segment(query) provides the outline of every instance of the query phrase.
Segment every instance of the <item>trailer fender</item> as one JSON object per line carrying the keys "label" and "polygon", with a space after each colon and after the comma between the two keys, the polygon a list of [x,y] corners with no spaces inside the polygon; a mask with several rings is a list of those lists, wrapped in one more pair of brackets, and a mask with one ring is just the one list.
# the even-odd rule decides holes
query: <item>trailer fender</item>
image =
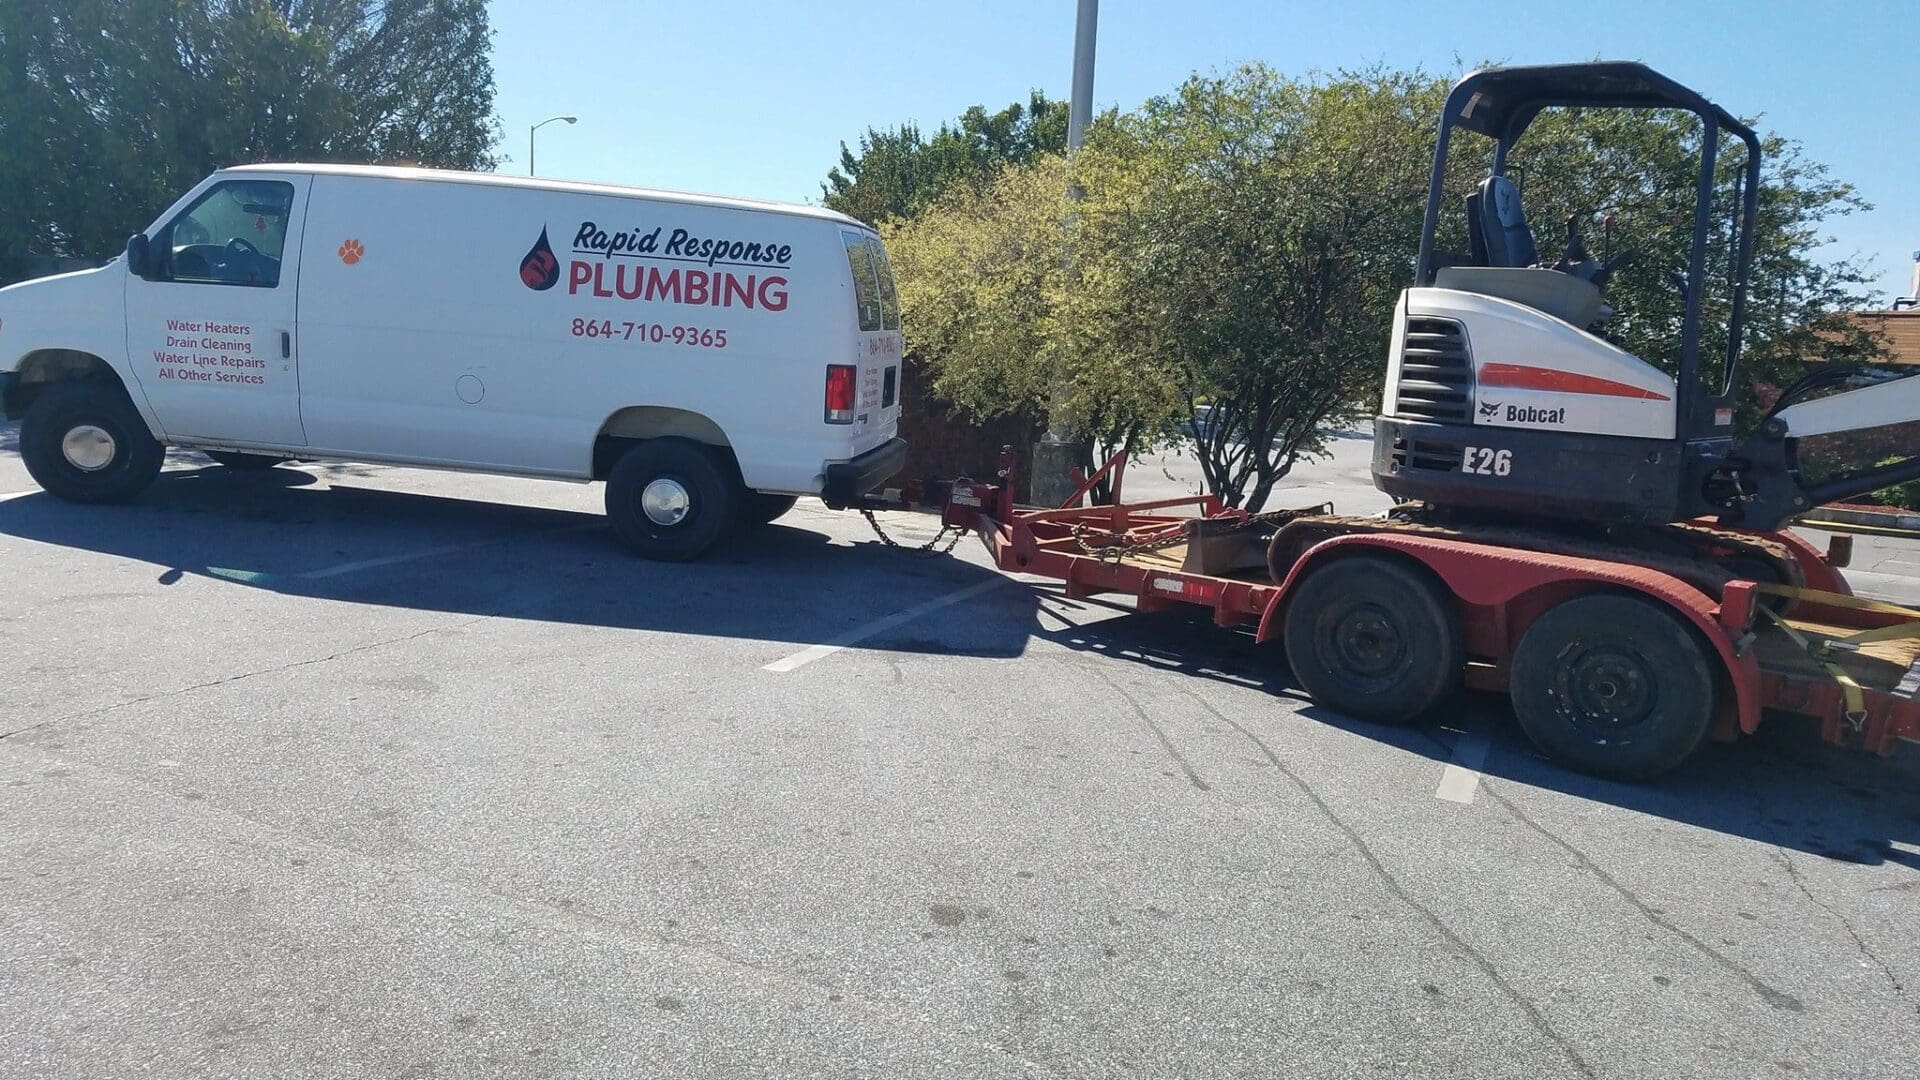
{"label": "trailer fender", "polygon": [[1670,575],[1635,565],[1506,548],[1439,538],[1380,533],[1340,536],[1315,545],[1296,562],[1260,617],[1255,640],[1264,643],[1279,636],[1287,600],[1295,583],[1325,561],[1360,551],[1383,551],[1418,562],[1460,600],[1469,656],[1491,662],[1497,675],[1488,689],[1503,689],[1511,650],[1533,620],[1551,606],[1583,593],[1605,589],[1626,591],[1662,603],[1693,625],[1720,661],[1727,691],[1714,735],[1725,739],[1757,729],[1761,710],[1759,666],[1751,649],[1741,649],[1718,620],[1719,606],[1699,590]]}

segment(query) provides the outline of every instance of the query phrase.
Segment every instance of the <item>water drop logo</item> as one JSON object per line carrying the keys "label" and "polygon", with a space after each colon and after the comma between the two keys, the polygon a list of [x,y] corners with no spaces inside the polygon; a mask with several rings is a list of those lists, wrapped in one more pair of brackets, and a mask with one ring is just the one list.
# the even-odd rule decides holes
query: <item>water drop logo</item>
{"label": "water drop logo", "polygon": [[559,267],[557,259],[550,245],[547,230],[543,227],[538,239],[520,263],[520,280],[529,288],[536,291],[544,291],[553,287],[559,279]]}

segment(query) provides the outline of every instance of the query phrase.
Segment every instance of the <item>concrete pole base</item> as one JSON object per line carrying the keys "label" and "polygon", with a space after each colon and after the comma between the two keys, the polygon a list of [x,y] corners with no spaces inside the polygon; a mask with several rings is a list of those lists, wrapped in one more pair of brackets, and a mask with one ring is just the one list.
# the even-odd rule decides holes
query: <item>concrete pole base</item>
{"label": "concrete pole base", "polygon": [[1056,439],[1049,434],[1034,445],[1031,458],[1030,483],[1031,497],[1035,505],[1046,507],[1058,507],[1072,494],[1077,484],[1073,477],[1073,470],[1084,466],[1090,451],[1089,445],[1085,442]]}

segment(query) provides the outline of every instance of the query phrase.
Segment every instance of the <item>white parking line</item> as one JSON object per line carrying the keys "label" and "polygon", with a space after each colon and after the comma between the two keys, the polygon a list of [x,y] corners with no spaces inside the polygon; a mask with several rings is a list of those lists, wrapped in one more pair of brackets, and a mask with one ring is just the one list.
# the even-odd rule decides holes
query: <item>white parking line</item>
{"label": "white parking line", "polygon": [[30,490],[8,493],[0,493],[0,502],[3,502],[38,493],[37,490]]}
{"label": "white parking line", "polygon": [[965,600],[1005,583],[1009,580],[997,576],[855,628],[830,642],[812,646],[763,666],[763,670],[773,672],[790,672],[878,634],[911,621],[936,610]]}
{"label": "white parking line", "polygon": [[1435,795],[1437,799],[1470,805],[1474,800],[1481,778],[1481,770],[1490,749],[1490,739],[1485,718],[1477,718],[1471,721],[1456,745],[1450,762],[1446,767]]}

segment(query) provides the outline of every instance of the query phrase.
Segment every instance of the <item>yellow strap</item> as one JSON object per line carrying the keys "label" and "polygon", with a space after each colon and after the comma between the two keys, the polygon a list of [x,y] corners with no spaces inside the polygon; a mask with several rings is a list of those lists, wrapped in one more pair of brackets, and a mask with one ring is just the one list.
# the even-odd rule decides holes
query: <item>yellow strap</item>
{"label": "yellow strap", "polygon": [[1910,622],[1865,630],[1836,640],[1855,645],[1920,636],[1920,622]]}
{"label": "yellow strap", "polygon": [[1772,584],[1755,584],[1756,591],[1764,594],[1805,600],[1825,606],[1875,613],[1907,616],[1907,622],[1869,629],[1843,636],[1812,635],[1821,642],[1836,642],[1847,645],[1858,645],[1920,636],[1920,610],[1844,594]]}
{"label": "yellow strap", "polygon": [[1907,616],[1914,620],[1920,620],[1920,610],[1845,594],[1769,583],[1755,583],[1755,591],[1763,594],[1805,600],[1826,606],[1877,613]]}
{"label": "yellow strap", "polygon": [[[1866,713],[1863,690],[1856,680],[1831,658],[1823,643],[1813,641],[1772,610],[1763,606],[1759,610],[1795,642],[1841,686],[1848,721],[1857,732],[1864,721]],[[1761,589],[1785,588],[1762,585]]]}

